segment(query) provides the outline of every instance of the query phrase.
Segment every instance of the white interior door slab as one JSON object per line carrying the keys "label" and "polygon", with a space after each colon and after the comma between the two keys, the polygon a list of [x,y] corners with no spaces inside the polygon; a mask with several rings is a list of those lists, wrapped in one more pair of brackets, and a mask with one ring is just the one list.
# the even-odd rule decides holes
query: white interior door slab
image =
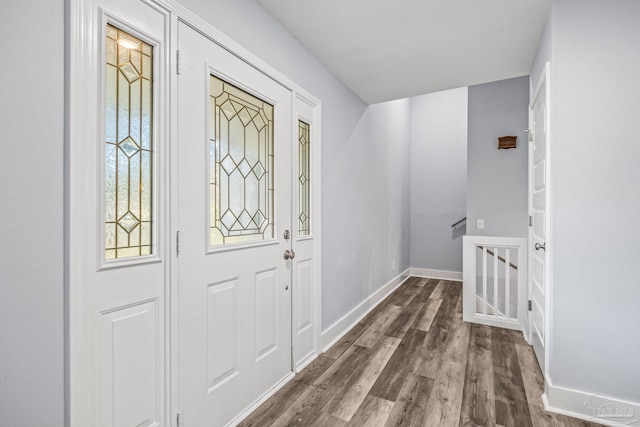
{"label": "white interior door slab", "polygon": [[548,76],[549,66],[548,63],[536,89],[531,107],[530,122],[530,142],[531,146],[529,163],[530,171],[530,187],[531,213],[532,221],[530,229],[530,283],[531,317],[530,321],[531,329],[531,340],[536,356],[541,368],[544,374],[545,361],[547,320],[547,304],[549,279],[547,242],[549,241],[548,218],[547,208],[549,197],[548,185],[549,181],[548,153],[549,137],[548,127],[549,111]]}
{"label": "white interior door slab", "polygon": [[179,245],[178,268],[178,371],[179,405],[184,421],[193,426],[221,426],[230,422],[292,372],[291,321],[291,261],[283,256],[291,241],[284,238],[284,230],[291,230],[291,184],[292,94],[289,90],[185,24],[179,23],[178,42],[182,66],[178,78],[178,201]]}

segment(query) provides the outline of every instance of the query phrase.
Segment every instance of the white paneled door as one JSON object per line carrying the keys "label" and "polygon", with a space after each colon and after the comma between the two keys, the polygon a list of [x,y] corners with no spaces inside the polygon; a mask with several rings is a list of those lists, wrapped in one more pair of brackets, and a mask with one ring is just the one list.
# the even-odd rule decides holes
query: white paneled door
{"label": "white paneled door", "polygon": [[292,260],[285,257],[285,252],[291,249],[291,239],[285,239],[285,230],[292,230],[291,184],[292,98],[291,91],[185,24],[180,23],[178,29],[179,56],[178,95],[178,215],[179,244],[177,293],[178,375],[178,409],[184,413],[184,422],[194,426],[221,426],[230,422],[292,372],[292,310]]}
{"label": "white paneled door", "polygon": [[531,341],[541,368],[544,374],[545,360],[547,321],[547,304],[549,280],[548,267],[548,253],[547,244],[549,240],[549,229],[547,208],[549,197],[549,164],[548,160],[549,128],[549,97],[548,86],[549,64],[547,64],[541,80],[537,86],[531,106],[529,133],[530,147],[529,157],[530,179],[529,189],[531,216],[530,239],[530,290],[531,312],[530,323]]}

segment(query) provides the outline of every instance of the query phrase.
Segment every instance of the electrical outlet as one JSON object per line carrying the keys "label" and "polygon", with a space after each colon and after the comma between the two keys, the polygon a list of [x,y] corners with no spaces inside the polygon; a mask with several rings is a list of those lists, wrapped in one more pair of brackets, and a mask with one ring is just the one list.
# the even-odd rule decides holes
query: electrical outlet
{"label": "electrical outlet", "polygon": [[477,229],[484,229],[485,227],[484,219],[477,219]]}

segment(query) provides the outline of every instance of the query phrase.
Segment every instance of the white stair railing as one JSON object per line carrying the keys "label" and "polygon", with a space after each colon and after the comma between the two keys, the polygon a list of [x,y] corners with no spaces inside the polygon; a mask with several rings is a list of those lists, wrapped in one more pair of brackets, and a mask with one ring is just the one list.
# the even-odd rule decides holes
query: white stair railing
{"label": "white stair railing", "polygon": [[464,236],[463,243],[463,317],[465,321],[520,330],[524,330],[525,321],[527,313],[527,238],[518,238],[483,236]]}

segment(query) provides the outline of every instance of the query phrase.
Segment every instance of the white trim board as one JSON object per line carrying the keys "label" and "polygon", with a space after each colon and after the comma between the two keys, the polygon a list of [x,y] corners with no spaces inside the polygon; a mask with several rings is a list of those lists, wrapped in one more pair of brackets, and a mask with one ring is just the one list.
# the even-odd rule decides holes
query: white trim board
{"label": "white trim board", "polygon": [[384,285],[368,297],[348,313],[321,333],[321,343],[322,352],[326,351],[349,331],[372,310],[382,301],[394,291],[410,277],[410,269],[407,269]]}
{"label": "white trim board", "polygon": [[[619,400],[596,393],[588,393],[586,392],[553,385],[548,379],[546,390],[542,397],[545,410],[609,426],[619,426],[640,425],[640,402],[632,402]],[[617,413],[607,414],[607,408],[615,409]]]}
{"label": "white trim board", "polygon": [[425,278],[431,278],[444,280],[461,281],[463,280],[463,273],[461,272],[441,270],[432,269],[416,268],[410,268],[410,276],[420,277]]}
{"label": "white trim board", "polygon": [[305,356],[300,360],[297,362],[294,361],[295,367],[294,365],[293,373],[296,374],[303,370],[306,367],[317,358],[318,354],[315,350],[311,352]]}
{"label": "white trim board", "polygon": [[291,372],[270,390],[230,421],[227,423],[225,427],[235,426],[241,422],[249,416],[265,402],[281,389],[294,378],[295,374]]}
{"label": "white trim board", "polygon": [[320,346],[323,353],[327,350],[348,332],[383,300],[387,297],[410,277],[432,278],[436,279],[458,281],[462,281],[462,272],[456,272],[440,270],[413,268],[408,268],[372,294],[339,320],[325,330],[321,333]]}

